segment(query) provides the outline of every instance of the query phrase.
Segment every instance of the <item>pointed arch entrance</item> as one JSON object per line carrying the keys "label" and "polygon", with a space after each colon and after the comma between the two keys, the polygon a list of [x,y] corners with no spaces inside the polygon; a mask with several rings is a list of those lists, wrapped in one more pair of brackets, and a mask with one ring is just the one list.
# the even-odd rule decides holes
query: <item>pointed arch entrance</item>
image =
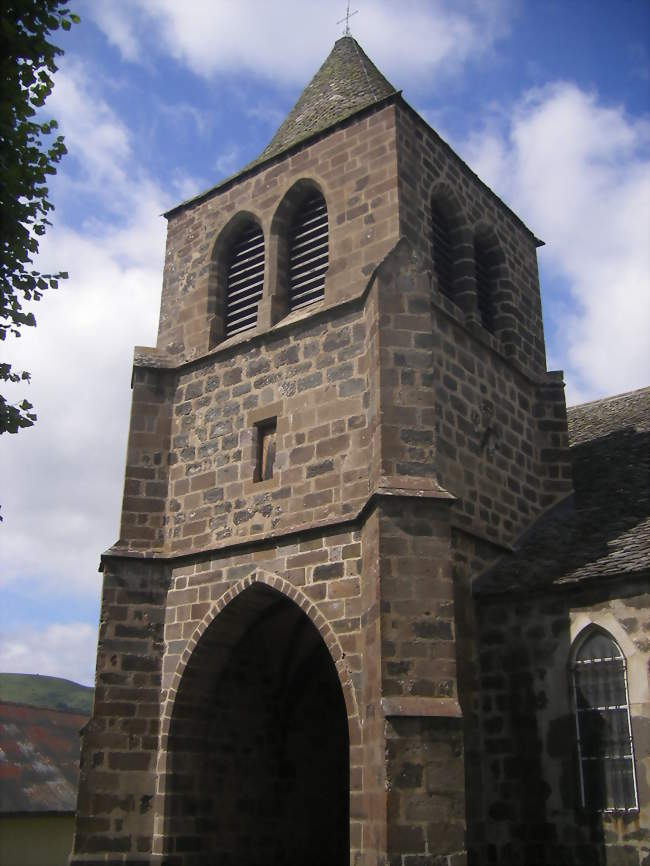
{"label": "pointed arch entrance", "polygon": [[307,614],[287,596],[261,582],[254,582],[225,606],[202,633],[180,679],[170,722],[165,779],[165,849],[175,862],[184,866],[305,866],[349,866],[349,738],[346,706],[337,670],[323,638]]}

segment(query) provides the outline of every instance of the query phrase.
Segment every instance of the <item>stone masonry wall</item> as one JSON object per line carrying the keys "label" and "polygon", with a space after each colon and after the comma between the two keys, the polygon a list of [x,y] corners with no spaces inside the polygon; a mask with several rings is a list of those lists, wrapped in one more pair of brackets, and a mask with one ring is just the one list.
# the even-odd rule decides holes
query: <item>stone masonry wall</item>
{"label": "stone masonry wall", "polygon": [[[102,800],[99,767],[84,777],[78,834],[77,864],[90,864],[111,850],[116,862],[162,862],[170,866],[198,862],[194,853],[169,848],[165,794],[172,769],[168,723],[179,686],[183,659],[189,658],[201,630],[207,628],[241,589],[261,580],[297,603],[320,630],[338,670],[347,709],[350,744],[350,863],[355,866],[384,864],[387,848],[416,825],[431,852],[452,843],[451,831],[462,836],[462,785],[434,797],[440,774],[462,776],[462,758],[458,743],[460,716],[445,717],[446,703],[442,697],[443,717],[431,719],[431,707],[383,705],[382,698],[390,694],[427,701],[418,694],[455,695],[451,581],[440,579],[449,545],[448,528],[440,538],[423,515],[423,501],[382,496],[382,507],[371,510],[357,525],[291,535],[286,538],[246,544],[172,566],[170,578],[162,565],[155,595],[144,591],[150,564],[117,559],[107,560],[104,604],[113,624],[101,630],[98,683],[110,682],[109,704],[98,703],[84,747],[85,764],[96,762],[123,770],[118,784],[112,774],[106,781],[124,794]],[[428,782],[401,789],[402,814],[395,812],[395,798],[387,802],[384,762],[388,735],[394,759],[387,769],[389,779],[401,780],[405,764],[418,763]],[[154,642],[142,643],[143,635],[153,635],[148,612],[139,610],[135,603],[154,603],[158,619],[165,605],[164,645],[158,620]],[[149,739],[111,734],[130,727],[129,713],[146,716]],[[426,545],[430,571],[412,582],[408,573],[421,552],[418,545]],[[432,522],[448,512],[448,501],[426,500]],[[406,610],[424,605],[413,641]],[[237,637],[227,624],[216,644],[219,652]],[[425,821],[446,824],[445,834],[434,841]],[[212,684],[196,682],[199,703],[210,699]],[[391,574],[403,573],[403,593],[393,593]],[[409,673],[399,668],[399,655],[406,653],[413,659]],[[106,607],[115,599],[134,603],[128,610]],[[151,680],[151,703],[135,703],[147,693],[140,690]],[[406,631],[398,647],[397,619],[402,617]],[[123,632],[120,617],[125,615],[129,629]],[[126,590],[113,588],[131,583],[127,600]],[[411,539],[403,551],[396,542]],[[116,642],[112,632],[128,635]],[[139,630],[131,627],[131,621],[142,623]],[[417,684],[431,683],[423,692]],[[404,684],[396,691],[391,682]],[[403,685],[413,680],[414,690]]]}
{"label": "stone masonry wall", "polygon": [[[183,654],[193,647],[197,630],[208,624],[234,596],[232,590],[259,580],[295,602],[319,629],[338,672],[346,707],[350,752],[350,864],[375,864],[361,859],[363,825],[369,812],[364,799],[360,696],[364,687],[361,612],[361,532],[352,526],[322,534],[312,532],[274,543],[225,552],[175,567],[114,557],[106,557],[94,712],[83,737],[82,764],[73,863],[185,863],[184,854],[168,849],[165,796],[168,762],[169,716],[180,680],[177,673]],[[198,683],[204,702],[210,702],[214,682]]]}
{"label": "stone masonry wall", "polygon": [[[158,347],[137,352],[121,538],[105,559],[104,619],[100,635],[97,704],[85,741],[76,854],[78,866],[95,862],[147,862],[181,866],[200,861],[199,820],[174,812],[175,759],[183,756],[183,738],[173,740],[174,701],[190,681],[194,710],[218,680],[216,668],[202,681],[201,666],[188,665],[207,630],[216,625],[215,653],[229,656],[252,620],[230,627],[228,607],[261,583],[295,602],[314,624],[332,656],[345,701],[350,749],[350,865],[411,866],[450,856],[448,863],[463,864],[464,784],[462,731],[476,731],[478,689],[466,656],[458,662],[457,641],[467,650],[474,621],[456,610],[466,599],[477,557],[486,560],[571,487],[566,464],[566,422],[561,381],[545,373],[534,239],[430,132],[425,134],[398,98],[378,111],[369,110],[336,129],[170,213]],[[278,255],[287,201],[304,182],[321,188],[328,206],[331,257],[323,302],[285,316]],[[214,252],[237,213],[257,218],[265,235],[265,282],[257,329],[219,342]],[[430,270],[429,201],[441,180],[456,185],[469,227],[458,224],[462,305],[441,296]],[[471,228],[492,220],[502,248],[496,334],[486,334],[472,308]],[[272,479],[255,481],[259,426],[277,418],[277,456]],[[485,548],[463,565],[460,534]],[[112,783],[120,797],[101,799]],[[146,700],[137,704],[135,688],[145,689]],[[471,712],[464,723],[459,698]]]}
{"label": "stone masonry wall", "polygon": [[[400,217],[400,233],[407,237],[431,269],[431,201],[434,196],[447,212],[454,235],[455,257],[453,276],[454,292],[465,320],[492,345],[524,368],[538,374],[546,371],[545,350],[536,256],[537,240],[514,214],[493,194],[446,144],[414,112],[399,104],[397,115],[397,147]],[[501,252],[498,285],[494,298],[496,335],[489,334],[479,323],[473,247],[475,236],[488,232],[492,243],[496,243]],[[441,296],[434,278],[434,289],[438,302],[451,309],[457,304]]]}
{"label": "stone masonry wall", "polygon": [[441,306],[420,257],[407,241],[401,241],[378,271],[379,419],[380,477],[401,477],[401,484],[440,487],[457,499],[452,520],[473,533],[501,544],[511,544],[536,516],[570,492],[572,486],[563,385],[560,375],[530,376],[484,340],[482,334],[466,329],[456,305]]}
{"label": "stone masonry wall", "polygon": [[435,863],[440,856],[449,864],[465,864],[465,802],[462,717],[458,701],[454,602],[451,569],[450,500],[432,498],[400,500],[387,497],[380,510],[380,568],[382,591],[382,703],[387,718],[385,729],[387,756],[386,776],[388,792],[388,849],[390,866],[408,866],[417,862]]}
{"label": "stone masonry wall", "polygon": [[[394,110],[391,106],[358,120],[251,178],[246,178],[170,216],[158,350],[139,350],[134,377],[134,404],[129,445],[120,545],[130,549],[181,552],[349,512],[368,493],[369,435],[376,427],[369,366],[372,336],[366,313],[359,307],[325,314],[324,310],[364,291],[369,275],[397,240],[397,220],[394,145]],[[271,226],[289,191],[306,177],[321,186],[329,207],[330,261],[324,301],[272,323],[262,312],[272,294],[282,293],[273,259],[278,243]],[[252,213],[261,221],[267,241],[266,281],[258,328],[232,338],[205,355],[210,345],[212,250],[221,231],[240,210]],[[277,415],[279,452],[275,481],[253,485],[256,423]],[[177,367],[181,360],[201,356],[193,365]]]}
{"label": "stone masonry wall", "polygon": [[151,849],[156,786],[154,773],[158,747],[161,672],[163,651],[163,628],[169,575],[167,566],[115,561],[106,565],[104,575],[93,714],[83,734],[79,791],[72,863],[106,862],[105,855],[120,860],[124,857],[141,855],[144,862]]}
{"label": "stone masonry wall", "polygon": [[504,549],[497,544],[484,540],[456,526],[451,533],[452,561],[452,574],[454,593],[454,624],[456,647],[458,698],[463,715],[465,781],[465,812],[467,824],[466,842],[469,866],[485,866],[481,855],[484,849],[486,816],[484,812],[483,774],[485,769],[483,759],[481,721],[482,699],[479,660],[478,631],[472,585],[475,578],[504,553]]}
{"label": "stone masonry wall", "polygon": [[[397,149],[399,188],[400,230],[420,257],[422,270],[429,272],[433,322],[429,333],[415,337],[422,364],[426,349],[433,354],[430,387],[435,396],[435,409],[425,418],[436,439],[435,463],[439,483],[459,499],[455,519],[470,531],[504,544],[511,543],[535,516],[572,490],[561,376],[546,373],[535,237],[478,179],[444,142],[405,106],[397,106]],[[478,314],[473,243],[476,235],[489,229],[503,254],[494,301],[497,326],[494,335],[481,326]],[[432,263],[431,198],[439,199],[447,207],[454,234],[454,293],[458,304],[440,292]],[[398,368],[400,359],[395,351],[392,363]]]}
{"label": "stone masonry wall", "polygon": [[[391,105],[380,110],[366,112],[351,123],[255,170],[253,174],[222,185],[206,196],[170,213],[157,349],[178,359],[192,358],[205,352],[210,345],[210,317],[218,312],[211,307],[211,257],[219,235],[236,213],[245,212],[257,217],[264,232],[266,256],[264,302],[285,288],[270,284],[269,274],[276,272],[277,240],[273,221],[285,197],[297,183],[307,178],[322,189],[328,208],[330,250],[330,265],[325,288],[325,306],[358,293],[372,271],[396,242],[398,235],[395,142],[395,108]],[[276,323],[268,319],[259,323],[259,330],[267,330]]]}
{"label": "stone masonry wall", "polygon": [[[221,542],[317,522],[329,517],[353,513],[368,495],[367,467],[370,461],[368,426],[368,369],[366,353],[367,321],[363,310],[338,310],[326,320],[313,319],[294,325],[289,333],[221,355],[179,374],[171,439],[170,493],[166,516],[166,546],[170,553],[208,547]],[[271,417],[277,417],[276,461],[272,480],[253,482],[256,456],[256,423]]]}
{"label": "stone masonry wall", "polygon": [[165,505],[168,495],[170,452],[170,438],[174,391],[174,375],[162,369],[148,369],[136,366],[133,371],[131,419],[126,459],[125,477],[120,530],[120,543],[125,546],[147,550],[161,547],[165,537]]}
{"label": "stone masonry wall", "polygon": [[[443,312],[429,309],[425,276],[405,273],[399,252],[381,269],[378,282],[381,292],[379,321],[373,302],[348,305],[288,326],[285,333],[249,341],[237,351],[228,349],[176,371],[136,368],[132,433],[129,442],[121,541],[133,548],[182,552],[353,513],[384,476],[431,477],[459,499],[455,519],[484,536],[510,543],[534,517],[571,489],[562,381],[535,382],[513,368]],[[277,461],[273,481],[254,483],[257,423],[277,416]],[[380,354],[373,349],[378,327]]]}
{"label": "stone masonry wall", "polygon": [[453,866],[465,866],[465,790],[463,766],[464,745],[461,719],[415,714],[407,717],[389,717],[386,722],[388,795],[388,866],[413,866],[419,864]]}
{"label": "stone masonry wall", "polygon": [[432,389],[437,401],[432,423],[437,444],[436,463],[439,483],[458,499],[453,519],[469,531],[502,544],[510,544],[543,511],[568,494],[572,489],[563,383],[551,375],[540,380],[531,379],[469,332],[454,318],[434,305]]}
{"label": "stone masonry wall", "polygon": [[[650,704],[648,689],[650,615],[647,596],[630,585],[622,597],[620,584],[610,589],[530,597],[514,596],[506,605],[500,597],[479,600],[481,704],[487,843],[477,861],[485,864],[528,863],[562,866],[581,864],[593,866],[641,866],[650,858],[650,758]],[[608,630],[626,655],[640,812],[591,813],[581,808],[575,722],[572,705],[569,661],[572,643],[581,630],[592,622]]]}
{"label": "stone masonry wall", "polygon": [[[202,626],[211,623],[214,617],[233,596],[232,592],[254,580],[263,580],[294,600],[320,629],[339,672],[347,707],[350,742],[350,828],[351,864],[357,863],[355,851],[360,851],[365,810],[359,803],[362,792],[361,720],[362,656],[361,615],[361,546],[359,529],[351,529],[307,534],[222,554],[174,569],[167,607],[165,633],[166,652],[163,664],[162,714],[167,715],[166,707],[172,707],[180,684],[177,672],[183,655]],[[156,828],[155,851],[160,851],[166,830],[163,817],[166,812],[164,792],[168,735],[163,727],[159,765],[161,791],[155,807],[161,820]]]}
{"label": "stone masonry wall", "polygon": [[[369,466],[374,462],[372,431],[376,429],[376,413],[372,404],[376,371],[368,369],[371,353],[368,308],[360,302],[333,310],[327,320],[317,317],[293,324],[286,333],[249,341],[237,351],[228,349],[176,371],[136,368],[132,433],[129,442],[120,545],[135,549],[161,549],[173,554],[209,548],[353,514],[369,496]],[[277,418],[275,471],[271,480],[254,482],[259,422]],[[138,429],[149,424],[153,432]]]}
{"label": "stone masonry wall", "polygon": [[[509,465],[507,453],[493,466],[493,451],[481,455],[479,430],[463,441],[456,418],[467,417],[472,396],[490,394],[504,417],[510,407],[497,386],[506,382],[517,398],[519,427],[505,436],[514,466],[521,451],[542,466],[541,449],[564,423],[551,401],[541,405],[553,431],[540,431],[537,406],[520,392],[536,394],[536,385],[486,349],[484,363],[472,371],[455,364],[459,344],[469,356],[475,339],[448,317],[436,318],[429,280],[407,242],[400,242],[377,270],[363,297],[209,354],[176,370],[151,368],[136,372],[135,420],[141,399],[145,420],[130,443],[130,502],[155,492],[141,472],[170,472],[158,490],[162,509],[143,504],[140,511],[163,529],[166,553],[194,555],[187,565],[177,564],[167,602],[162,707],[170,706],[175,675],[196,631],[235,586],[263,570],[303,592],[346,653],[345,673],[356,696],[353,715],[364,736],[351,732],[350,803],[352,864],[375,864],[409,837],[409,853],[431,856],[452,844],[462,862],[462,753],[458,746],[462,722],[458,703],[450,517],[453,523],[487,476],[497,489]],[[253,482],[255,424],[271,416],[278,418],[276,474],[269,482]],[[121,542],[151,549],[151,527],[133,507],[134,519],[124,524],[132,535]],[[156,816],[164,816],[165,735],[158,758],[159,786]],[[375,489],[390,503],[376,515],[358,514]],[[290,534],[298,527],[356,518],[348,530],[333,528]],[[153,841],[154,855],[165,856],[165,817],[158,817]],[[454,782],[444,797],[430,778],[442,769]],[[436,842],[423,814],[427,802],[434,820],[447,828]],[[463,475],[457,474],[446,437],[453,437],[464,461]],[[416,767],[417,783],[398,792],[408,765]],[[506,526],[508,539],[529,513],[514,502],[518,523]],[[545,488],[541,479],[530,510],[536,513],[542,506]],[[479,534],[489,535],[490,519],[478,513]],[[391,760],[384,770],[383,756],[390,740]],[[471,487],[469,470],[476,466],[477,488]],[[430,770],[429,748],[436,751],[435,770]],[[454,397],[453,380],[465,398]],[[397,792],[387,801],[386,784]],[[383,708],[382,700],[400,699]]]}
{"label": "stone masonry wall", "polygon": [[[225,349],[180,369],[137,371],[134,398],[134,430],[130,441],[122,541],[132,547],[155,548],[163,539],[165,551],[178,553],[351,514],[360,507],[381,478],[402,476],[435,480],[460,500],[456,518],[485,536],[510,542],[534,516],[570,489],[569,467],[563,463],[567,435],[561,382],[532,382],[443,314],[432,319],[427,276],[412,270],[406,249],[399,248],[378,269],[376,303],[374,296],[286,326],[284,332],[247,341],[237,349]],[[271,481],[255,483],[256,425],[270,417],[278,418],[276,471]]]}
{"label": "stone masonry wall", "polygon": [[453,586],[451,576],[449,512],[451,506],[449,500],[387,498],[382,507],[379,530],[381,538],[379,567],[382,587],[382,689],[384,697],[425,697],[457,700]]}
{"label": "stone masonry wall", "polygon": [[[409,834],[420,838],[421,846],[407,849],[433,855],[448,853],[451,844],[462,862],[464,815],[461,720],[456,701],[452,587],[448,571],[449,542],[448,501],[382,496],[357,529],[314,532],[218,554],[175,569],[168,599],[162,698],[165,719],[179,689],[182,658],[189,658],[203,624],[207,625],[242,586],[262,579],[300,604],[321,630],[338,668],[347,705],[350,742],[350,863],[354,866],[385,864],[386,849],[396,851],[399,839]],[[402,764],[417,762],[428,783],[401,792],[402,814],[395,811],[397,800],[385,792],[402,773]],[[163,728],[159,766],[159,794],[155,812],[166,815],[164,794],[172,744]],[[441,775],[455,781],[449,791],[432,797],[442,784]],[[395,758],[383,772],[388,735]],[[166,828],[159,822],[154,849],[163,844]],[[432,836],[433,824],[445,824],[444,835]],[[179,866],[195,861],[178,857],[168,861]],[[425,731],[421,742],[412,727]],[[410,574],[417,559],[419,574]],[[390,695],[400,698],[384,706]]]}
{"label": "stone masonry wall", "polygon": [[[562,382],[544,375],[544,353],[536,357],[531,343],[543,344],[534,238],[432,133],[425,135],[399,102],[358,119],[285,159],[171,213],[158,350],[141,353],[135,375],[134,407],[121,542],[131,549],[183,552],[352,513],[384,475],[429,476],[459,499],[458,520],[477,533],[508,544],[540,512],[570,490]],[[454,180],[477,224],[498,225],[505,254],[504,281],[516,288],[515,304],[525,342],[526,365],[506,347],[504,333],[488,334],[465,309],[442,296],[430,271],[430,227],[426,223],[431,194],[444,179]],[[324,302],[286,316],[268,313],[278,293],[276,214],[293,187],[307,178],[321,186],[329,205],[330,259]],[[221,231],[240,210],[257,216],[268,240],[265,285],[258,328],[210,348],[212,250]],[[277,416],[278,460],[274,482],[253,483],[257,424]],[[382,289],[378,322],[366,306],[338,308],[343,299],[359,295],[390,248],[396,250],[380,269]],[[395,247],[399,227],[413,243],[414,259]],[[169,366],[194,356],[194,362],[173,368]]]}

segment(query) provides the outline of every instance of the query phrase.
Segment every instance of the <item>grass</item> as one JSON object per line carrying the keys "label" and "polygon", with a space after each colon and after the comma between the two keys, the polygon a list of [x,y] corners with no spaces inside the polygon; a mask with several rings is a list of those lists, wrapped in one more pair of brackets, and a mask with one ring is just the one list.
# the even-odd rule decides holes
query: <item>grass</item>
{"label": "grass", "polygon": [[32,706],[74,711],[90,715],[92,707],[93,689],[65,679],[54,677],[30,674],[0,673],[0,700],[5,701],[26,704]]}

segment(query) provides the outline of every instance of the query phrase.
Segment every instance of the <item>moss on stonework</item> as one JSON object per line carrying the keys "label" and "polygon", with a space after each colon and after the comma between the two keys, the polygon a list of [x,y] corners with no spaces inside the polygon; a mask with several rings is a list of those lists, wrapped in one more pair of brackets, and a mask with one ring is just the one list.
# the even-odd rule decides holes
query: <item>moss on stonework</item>
{"label": "moss on stonework", "polygon": [[346,36],[337,40],[330,54],[307,86],[265,150],[251,165],[265,160],[280,153],[312,135],[322,131],[363,109],[395,93],[395,89],[371,61],[352,37]]}

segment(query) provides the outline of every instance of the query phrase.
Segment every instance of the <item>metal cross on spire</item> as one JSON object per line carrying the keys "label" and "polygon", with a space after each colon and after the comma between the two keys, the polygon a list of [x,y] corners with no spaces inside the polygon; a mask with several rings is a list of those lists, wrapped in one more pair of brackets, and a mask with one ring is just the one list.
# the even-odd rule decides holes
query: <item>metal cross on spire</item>
{"label": "metal cross on spire", "polygon": [[356,10],[351,13],[350,10],[350,4],[349,0],[348,0],[346,16],[338,21],[337,20],[337,24],[345,23],[344,36],[348,37],[351,36],[351,33],[349,25],[349,18],[358,13],[358,10]]}

